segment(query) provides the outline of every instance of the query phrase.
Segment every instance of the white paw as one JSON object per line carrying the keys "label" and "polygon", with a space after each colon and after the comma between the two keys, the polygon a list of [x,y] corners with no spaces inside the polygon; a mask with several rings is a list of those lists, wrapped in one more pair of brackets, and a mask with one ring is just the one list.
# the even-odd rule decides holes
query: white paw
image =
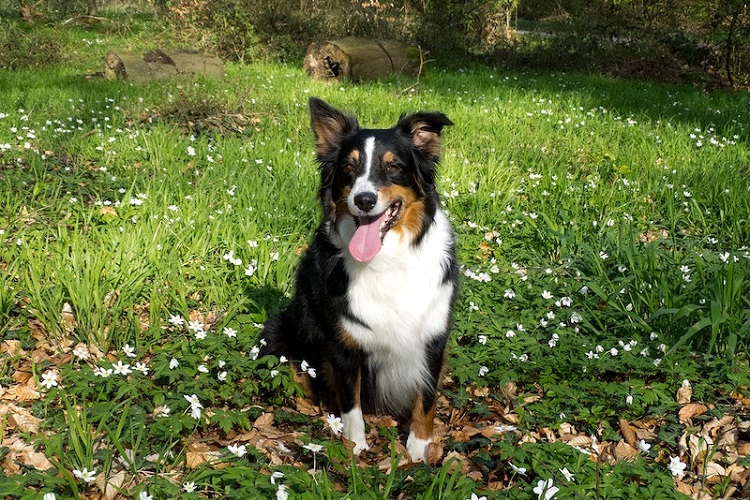
{"label": "white paw", "polygon": [[417,462],[421,461],[427,464],[428,460],[429,446],[431,441],[418,438],[410,431],[406,445],[407,450],[413,462]]}
{"label": "white paw", "polygon": [[355,440],[355,445],[353,449],[353,454],[358,455],[363,451],[369,449],[369,446],[366,441],[360,442],[356,442]]}
{"label": "white paw", "polygon": [[355,407],[350,411],[342,415],[343,431],[343,437],[348,440],[354,442],[353,454],[358,455],[363,451],[370,448],[369,447],[366,440],[365,431],[365,425],[361,409]]}

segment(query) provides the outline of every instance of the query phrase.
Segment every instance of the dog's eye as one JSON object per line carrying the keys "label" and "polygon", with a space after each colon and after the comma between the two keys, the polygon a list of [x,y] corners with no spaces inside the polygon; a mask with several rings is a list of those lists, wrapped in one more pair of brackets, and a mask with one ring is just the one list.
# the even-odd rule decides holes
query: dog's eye
{"label": "dog's eye", "polygon": [[396,174],[400,172],[401,168],[398,164],[390,163],[385,166],[385,171],[389,174]]}
{"label": "dog's eye", "polygon": [[352,163],[346,163],[344,167],[344,170],[347,172],[351,173],[355,171],[356,170],[356,166]]}

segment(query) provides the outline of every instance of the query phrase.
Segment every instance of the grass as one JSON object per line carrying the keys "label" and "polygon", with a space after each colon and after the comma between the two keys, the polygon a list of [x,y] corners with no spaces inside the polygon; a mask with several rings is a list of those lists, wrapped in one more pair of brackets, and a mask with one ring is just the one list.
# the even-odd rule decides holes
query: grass
{"label": "grass", "polygon": [[[747,461],[716,441],[719,458],[681,447],[679,441],[704,438],[703,426],[727,415],[746,434],[748,385],[750,195],[749,98],[746,94],[702,93],[686,88],[571,74],[514,73],[478,66],[434,67],[418,83],[394,78],[357,85],[312,83],[298,67],[272,64],[228,65],[226,80],[182,80],[139,85],[83,79],[110,45],[135,43],[133,32],[89,33],[77,28],[61,39],[98,39],[79,62],[0,73],[0,333],[0,400],[5,407],[2,420],[0,496],[13,498],[86,497],[108,487],[128,498],[274,497],[280,489],[292,498],[379,498],[402,495],[415,498],[538,498],[550,479],[560,498],[678,498],[690,488],[721,497],[740,485],[729,474],[709,475],[708,464],[746,468]],[[313,94],[354,113],[367,126],[391,126],[403,110],[441,110],[457,124],[445,131],[439,185],[458,237],[463,277],[439,418],[449,431],[441,441],[444,463],[399,469],[398,432],[384,420],[368,420],[376,444],[373,454],[353,462],[320,415],[306,414],[287,365],[271,358],[255,359],[260,324],[288,300],[297,260],[319,218],[307,98]],[[674,395],[686,379],[706,411],[685,423]],[[624,459],[622,419],[638,428],[638,438],[652,446]],[[36,468],[12,443],[22,443],[49,458],[53,470]],[[668,464],[674,456],[688,466],[683,476],[673,476]],[[39,420],[35,428],[20,427],[18,414]]]}

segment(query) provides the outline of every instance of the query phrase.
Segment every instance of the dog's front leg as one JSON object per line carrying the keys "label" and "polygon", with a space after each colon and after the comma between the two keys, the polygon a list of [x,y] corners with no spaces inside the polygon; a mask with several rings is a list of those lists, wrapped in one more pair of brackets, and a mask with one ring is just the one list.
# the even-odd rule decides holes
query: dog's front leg
{"label": "dog's front leg", "polygon": [[406,445],[407,450],[413,462],[421,461],[425,463],[428,463],[429,446],[431,442],[433,433],[433,423],[435,415],[435,398],[420,393],[416,400],[412,411],[410,425],[410,430]]}
{"label": "dog's front leg", "polygon": [[351,377],[341,381],[341,385],[340,404],[342,412],[343,434],[344,439],[354,442],[353,454],[358,455],[363,451],[369,448],[366,440],[365,431],[365,424],[361,407],[361,370],[356,369]]}

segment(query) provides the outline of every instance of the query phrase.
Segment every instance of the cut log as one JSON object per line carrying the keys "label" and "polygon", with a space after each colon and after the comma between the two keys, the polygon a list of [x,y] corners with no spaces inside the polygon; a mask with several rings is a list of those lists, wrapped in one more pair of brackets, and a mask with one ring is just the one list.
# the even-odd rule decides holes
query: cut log
{"label": "cut log", "polygon": [[423,69],[424,55],[419,47],[392,40],[378,40],[350,37],[340,39],[312,43],[308,46],[303,65],[309,76],[319,80],[348,80],[359,81],[383,77],[396,72],[410,76],[418,76]]}
{"label": "cut log", "polygon": [[218,57],[187,50],[165,50],[157,49],[143,54],[110,51],[105,58],[104,71],[104,77],[108,79],[126,79],[133,82],[142,82],[183,75],[205,75],[223,78],[225,74],[223,61]]}

